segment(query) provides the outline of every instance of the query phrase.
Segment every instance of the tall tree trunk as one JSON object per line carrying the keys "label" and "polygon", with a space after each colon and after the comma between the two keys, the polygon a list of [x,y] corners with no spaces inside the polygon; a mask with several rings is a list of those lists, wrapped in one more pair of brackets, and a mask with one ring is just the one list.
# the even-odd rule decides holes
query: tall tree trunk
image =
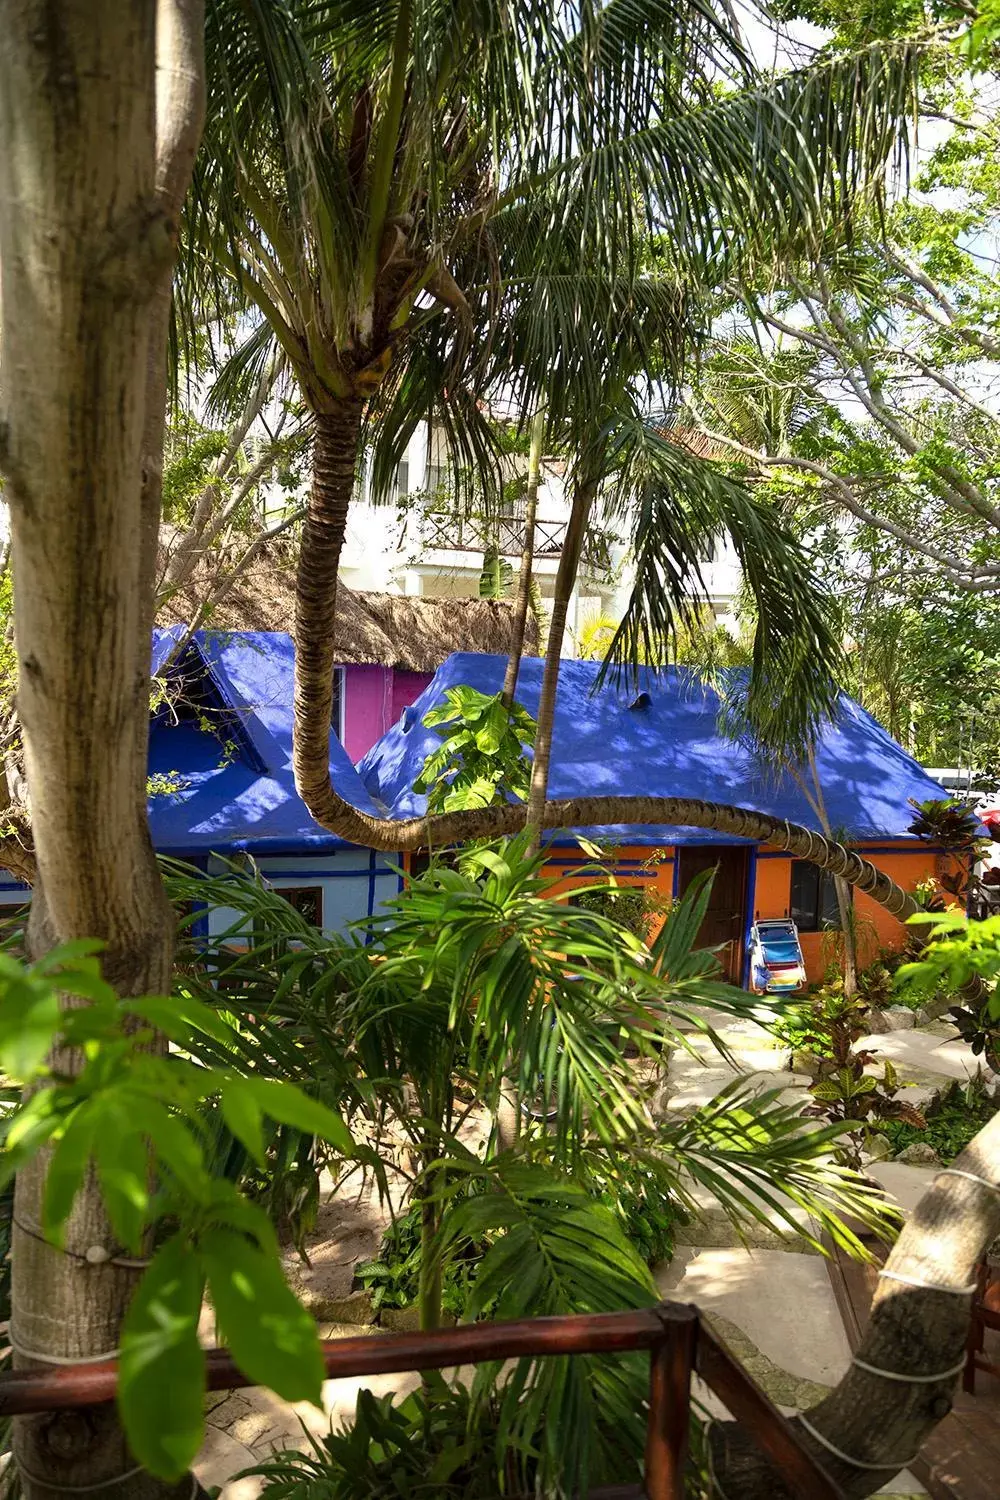
{"label": "tall tree trunk", "polygon": [[[0,463],[7,480],[16,578],[15,625],[21,715],[38,873],[28,933],[34,952],[82,935],[103,939],[105,976],[125,995],[164,990],[170,983],[173,922],[156,867],[146,819],[146,794],[152,564],[163,414],[164,330],[179,208],[200,130],[203,17],[193,0],[21,0],[9,8],[0,40],[0,169],[5,417]],[[86,1250],[115,1245],[94,1180],[80,1193],[63,1252],[36,1237],[46,1164],[40,1160],[18,1176],[15,1210],[12,1337],[18,1366],[45,1368],[114,1351],[137,1272],[108,1260],[92,1265]],[[27,1500],[79,1490],[117,1500],[190,1493],[190,1480],[174,1488],[137,1473],[111,1406],[17,1420],[13,1445]]]}
{"label": "tall tree trunk", "polygon": [[540,473],[545,431],[545,412],[539,408],[532,421],[526,492],[524,537],[514,610],[514,626],[501,700],[509,711],[514,701],[521,658],[523,654],[527,618],[531,605],[535,531]]}
{"label": "tall tree trunk", "polygon": [[[834,875],[834,885],[843,944],[843,973],[844,994],[849,998],[856,993],[858,967],[856,933],[854,923],[854,914],[849,885],[842,876]],[[815,811],[824,835],[828,838],[832,838],[832,827],[827,813],[814,750],[810,747],[807,758],[813,785],[812,793],[800,782],[807,797]]]}
{"label": "tall tree trunk", "polygon": [[[889,1258],[875,1294],[869,1326],[849,1370],[834,1391],[804,1416],[826,1441],[821,1444],[803,1427],[802,1436],[849,1500],[860,1500],[883,1486],[913,1457],[934,1427],[950,1410],[957,1379],[967,1343],[970,1298],[959,1293],[972,1285],[979,1260],[1000,1231],[1000,1113],[988,1123],[953,1164],[960,1175],[938,1175],[911,1214]],[[748,1436],[724,1425],[712,1427],[713,1466],[721,1493],[745,1500],[792,1500],[789,1491]],[[827,1444],[856,1461],[851,1464],[836,1456]]]}
{"label": "tall tree trunk", "polygon": [[571,512],[556,578],[539,705],[532,770],[525,826],[530,832],[530,848],[538,849],[545,820],[545,807],[551,759],[552,737],[560,663],[569,603],[576,580],[587,525],[598,487],[597,479],[582,478],[575,484]]}
{"label": "tall tree trunk", "polygon": [[338,661],[334,627],[338,575],[359,454],[364,403],[360,397],[340,399],[330,411],[316,416],[311,489],[302,534],[296,587],[294,725],[293,759],[297,791],[318,822],[337,815],[339,801],[330,783],[330,737],[334,673]]}

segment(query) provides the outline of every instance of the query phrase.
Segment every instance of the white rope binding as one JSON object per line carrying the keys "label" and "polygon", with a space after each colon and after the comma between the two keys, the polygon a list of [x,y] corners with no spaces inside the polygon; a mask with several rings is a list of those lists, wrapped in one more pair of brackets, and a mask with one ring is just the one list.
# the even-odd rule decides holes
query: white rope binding
{"label": "white rope binding", "polygon": [[[121,1484],[147,1471],[141,1463],[123,1473],[96,1483],[89,1483],[85,1485],[71,1485],[62,1480],[55,1482],[31,1473],[20,1462],[17,1466],[18,1472],[30,1481],[32,1485],[60,1493],[75,1494],[95,1493],[108,1487]],[[192,1491],[192,1497],[197,1494],[196,1486]]]}
{"label": "white rope binding", "polygon": [[883,1269],[878,1272],[878,1277],[891,1280],[919,1289],[943,1292],[963,1296],[972,1296],[978,1291],[978,1282],[964,1287],[958,1287],[946,1284],[925,1281],[915,1277],[911,1277],[899,1272]]}
{"label": "white rope binding", "polygon": [[121,1351],[117,1348],[111,1351],[78,1357],[64,1357],[32,1350],[20,1344],[15,1337],[12,1330],[8,1330],[8,1342],[16,1354],[39,1363],[55,1366],[72,1368],[115,1359],[119,1357]]}
{"label": "white rope binding", "polygon": [[916,1460],[919,1455],[915,1454],[909,1460],[886,1463],[873,1463],[860,1460],[847,1454],[838,1448],[812,1425],[803,1414],[798,1414],[797,1421],[810,1435],[834,1456],[844,1462],[860,1470],[876,1472],[897,1472],[909,1468]]}
{"label": "white rope binding", "polygon": [[[17,1471],[33,1484],[45,1489],[71,1494],[81,1494],[94,1493],[107,1487],[121,1484],[146,1471],[143,1465],[138,1465],[123,1473],[96,1483],[84,1485],[73,1485],[60,1481],[56,1483],[30,1473],[22,1464],[17,1464]],[[197,1475],[192,1472],[192,1480],[189,1500],[196,1500],[200,1487]]]}
{"label": "white rope binding", "polygon": [[918,1384],[932,1384],[952,1379],[964,1370],[967,1362],[967,1357],[950,1370],[931,1375],[913,1375],[889,1371],[876,1367],[854,1356],[851,1362],[857,1367],[871,1374],[893,1381]]}
{"label": "white rope binding", "polygon": [[974,1173],[952,1167],[941,1168],[936,1176],[951,1175],[971,1181],[983,1187],[996,1194],[1000,1195],[1000,1185],[992,1182]]}

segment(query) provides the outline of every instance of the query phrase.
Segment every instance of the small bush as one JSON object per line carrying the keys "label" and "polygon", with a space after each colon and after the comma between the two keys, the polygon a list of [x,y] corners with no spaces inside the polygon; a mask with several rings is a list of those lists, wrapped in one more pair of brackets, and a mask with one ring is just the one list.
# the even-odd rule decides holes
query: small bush
{"label": "small bush", "polygon": [[952,1162],[996,1112],[997,1103],[986,1094],[985,1083],[977,1077],[964,1087],[956,1081],[936,1096],[926,1110],[926,1128],[918,1129],[902,1121],[887,1120],[880,1123],[879,1129],[890,1141],[896,1154],[917,1142],[931,1145],[945,1165]]}
{"label": "small bush", "polygon": [[378,1399],[367,1389],[359,1392],[353,1423],[320,1439],[310,1437],[311,1452],[283,1451],[248,1473],[268,1479],[263,1492],[270,1500],[428,1500],[474,1500],[497,1492],[497,1416],[491,1404],[474,1405],[465,1386],[450,1386],[438,1373],[428,1373],[421,1388],[397,1403],[392,1394]]}

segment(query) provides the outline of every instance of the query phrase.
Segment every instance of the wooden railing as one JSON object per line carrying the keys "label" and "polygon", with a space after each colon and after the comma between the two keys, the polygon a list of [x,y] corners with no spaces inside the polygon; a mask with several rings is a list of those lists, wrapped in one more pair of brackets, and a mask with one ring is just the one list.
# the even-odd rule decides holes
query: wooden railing
{"label": "wooden railing", "polygon": [[[524,548],[525,524],[523,516],[500,517],[488,520],[482,517],[465,515],[458,511],[429,511],[425,512],[424,543],[432,550],[482,552],[491,547],[498,547],[502,557],[519,558]],[[532,555],[540,558],[560,556],[565,542],[567,522],[551,519],[538,519],[535,524]],[[591,531],[586,539],[584,561],[593,567],[611,565],[607,539],[602,533]]]}
{"label": "wooden railing", "polygon": [[[367,1336],[324,1341],[323,1352],[327,1378],[360,1377],[448,1367],[515,1358],[650,1351],[649,1409],[642,1484],[590,1492],[590,1500],[683,1500],[692,1376],[697,1373],[766,1454],[793,1493],[803,1500],[845,1500],[842,1494],[790,1424],[688,1304],[664,1302],[653,1308],[609,1314],[528,1319],[374,1338]],[[117,1361],[41,1370],[17,1370],[0,1375],[0,1417],[88,1406],[113,1400],[118,1386]],[[227,1390],[249,1385],[226,1349],[211,1349],[207,1355],[207,1390]]]}

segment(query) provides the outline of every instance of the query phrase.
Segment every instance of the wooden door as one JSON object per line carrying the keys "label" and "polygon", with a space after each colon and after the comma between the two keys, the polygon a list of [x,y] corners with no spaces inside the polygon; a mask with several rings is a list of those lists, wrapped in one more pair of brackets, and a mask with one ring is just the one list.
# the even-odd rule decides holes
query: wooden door
{"label": "wooden door", "polygon": [[683,895],[697,875],[709,869],[716,869],[708,908],[697,938],[697,946],[716,948],[726,977],[731,983],[741,984],[743,972],[749,851],[746,846],[703,845],[678,848],[678,893]]}

